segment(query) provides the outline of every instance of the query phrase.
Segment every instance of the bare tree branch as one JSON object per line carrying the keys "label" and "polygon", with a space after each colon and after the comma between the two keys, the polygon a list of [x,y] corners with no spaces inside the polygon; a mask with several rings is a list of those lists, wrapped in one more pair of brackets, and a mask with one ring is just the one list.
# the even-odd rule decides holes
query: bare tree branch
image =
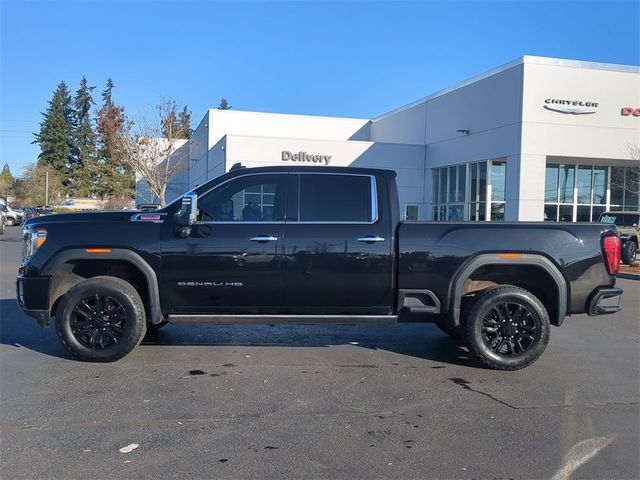
{"label": "bare tree branch", "polygon": [[634,161],[632,165],[623,169],[612,169],[612,173],[610,183],[612,189],[622,190],[636,196],[640,193],[640,145],[636,144],[629,144],[627,147],[627,157]]}
{"label": "bare tree branch", "polygon": [[161,206],[166,206],[167,184],[176,173],[186,167],[186,160],[183,155],[175,155],[176,151],[187,142],[189,125],[174,121],[177,106],[174,101],[165,98],[156,107],[153,112],[139,115],[134,122],[118,139],[118,145],[126,154],[127,162],[135,173],[146,183],[150,192],[159,199]]}

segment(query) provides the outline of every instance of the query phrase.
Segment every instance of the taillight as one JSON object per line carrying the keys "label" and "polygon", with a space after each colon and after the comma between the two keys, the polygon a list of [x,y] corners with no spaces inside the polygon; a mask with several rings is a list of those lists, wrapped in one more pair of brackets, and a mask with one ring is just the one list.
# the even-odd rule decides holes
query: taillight
{"label": "taillight", "polygon": [[619,267],[621,256],[621,249],[620,240],[618,236],[614,234],[609,234],[603,237],[603,248],[606,266],[610,275],[616,276],[619,271]]}

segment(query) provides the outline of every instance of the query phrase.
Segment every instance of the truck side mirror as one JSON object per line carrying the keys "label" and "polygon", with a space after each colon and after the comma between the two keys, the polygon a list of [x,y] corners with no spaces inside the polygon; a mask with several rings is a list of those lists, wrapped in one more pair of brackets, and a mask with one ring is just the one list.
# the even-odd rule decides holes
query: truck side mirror
{"label": "truck side mirror", "polygon": [[197,194],[194,192],[187,192],[182,198],[180,210],[175,215],[174,220],[176,227],[176,232],[178,236],[185,238],[189,236],[191,231],[191,226],[197,221]]}

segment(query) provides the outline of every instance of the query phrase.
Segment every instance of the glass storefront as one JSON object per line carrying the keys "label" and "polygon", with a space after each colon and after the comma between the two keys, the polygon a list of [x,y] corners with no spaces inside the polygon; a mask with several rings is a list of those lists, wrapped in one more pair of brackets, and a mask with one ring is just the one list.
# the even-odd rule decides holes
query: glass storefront
{"label": "glass storefront", "polygon": [[605,166],[546,164],[544,217],[545,221],[585,222],[596,221],[601,213],[607,210],[636,210],[640,209],[638,198],[638,187],[639,167],[609,167]]}
{"label": "glass storefront", "polygon": [[445,221],[462,221],[466,220],[483,221],[489,219],[493,221],[504,221],[506,199],[505,195],[506,183],[506,161],[493,160],[482,162],[470,163],[432,169],[432,214],[434,220]]}
{"label": "glass storefront", "polygon": [[619,211],[619,210],[634,211],[640,210],[640,203],[639,199],[640,193],[640,167],[611,167],[610,202],[610,210]]}

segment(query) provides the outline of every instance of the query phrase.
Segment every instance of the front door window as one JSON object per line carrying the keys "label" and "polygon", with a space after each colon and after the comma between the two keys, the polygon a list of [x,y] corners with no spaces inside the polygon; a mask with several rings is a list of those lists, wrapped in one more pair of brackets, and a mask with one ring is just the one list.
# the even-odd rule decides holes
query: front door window
{"label": "front door window", "polygon": [[279,222],[284,220],[284,204],[286,189],[286,174],[264,174],[262,175],[251,175],[235,179],[202,196],[198,202],[198,221],[203,222]]}

